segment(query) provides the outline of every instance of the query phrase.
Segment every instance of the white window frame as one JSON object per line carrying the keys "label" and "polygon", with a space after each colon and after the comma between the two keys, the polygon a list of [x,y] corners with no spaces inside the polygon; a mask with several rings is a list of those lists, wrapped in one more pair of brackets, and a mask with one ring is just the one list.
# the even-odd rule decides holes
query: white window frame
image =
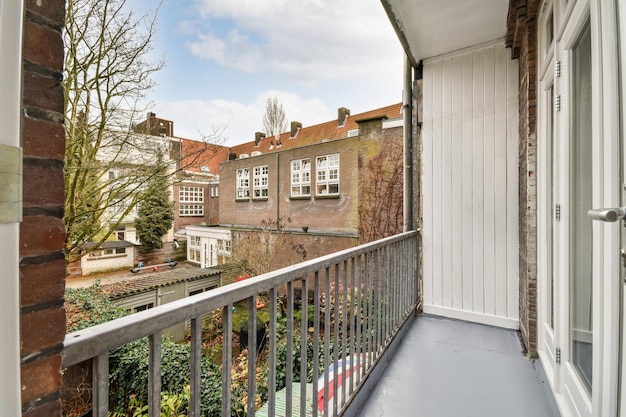
{"label": "white window frame", "polygon": [[[329,196],[339,196],[340,192],[339,181],[340,161],[340,157],[339,153],[317,156],[316,159],[316,196],[324,197]],[[336,190],[332,189],[336,186]]]}
{"label": "white window frame", "polygon": [[121,255],[127,255],[126,248],[122,247],[123,248],[114,248],[98,249],[94,250],[89,253],[89,257],[94,258],[98,258],[115,257]]}
{"label": "white window frame", "polygon": [[179,215],[183,217],[190,216],[204,216],[204,187],[192,186],[179,186]]}
{"label": "white window frame", "polygon": [[268,181],[269,183],[269,170],[268,165],[263,165],[259,166],[253,166],[253,199],[264,199],[268,198],[269,190]]}
{"label": "white window frame", "polygon": [[243,168],[237,169],[236,176],[236,199],[249,199],[250,195],[250,168]]}
{"label": "white window frame", "polygon": [[291,197],[311,197],[311,158],[304,158],[291,161],[291,189],[290,193]]}
{"label": "white window frame", "polygon": [[189,236],[188,245],[188,255],[187,260],[191,262],[197,263],[201,263],[202,247],[202,242],[200,236]]}
{"label": "white window frame", "polygon": [[232,257],[232,253],[231,240],[225,239],[217,239],[215,247],[216,247],[216,255],[221,256],[225,259],[227,259],[226,258],[230,260]]}

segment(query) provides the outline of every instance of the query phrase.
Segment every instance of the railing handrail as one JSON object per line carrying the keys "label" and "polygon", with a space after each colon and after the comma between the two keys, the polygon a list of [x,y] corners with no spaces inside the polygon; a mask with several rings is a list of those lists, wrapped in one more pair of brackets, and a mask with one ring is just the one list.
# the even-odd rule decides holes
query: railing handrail
{"label": "railing handrail", "polygon": [[396,242],[415,237],[418,231],[410,231],[306,261],[245,280],[165,304],[108,322],[68,334],[65,339],[62,355],[62,367],[68,367],[101,355],[135,340],[151,335],[175,325],[271,289],[285,283],[294,281],[316,271],[351,257],[355,257]]}

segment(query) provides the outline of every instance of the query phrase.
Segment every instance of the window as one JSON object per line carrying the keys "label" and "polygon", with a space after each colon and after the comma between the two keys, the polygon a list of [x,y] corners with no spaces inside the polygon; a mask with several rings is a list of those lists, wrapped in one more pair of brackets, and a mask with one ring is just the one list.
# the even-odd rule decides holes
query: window
{"label": "window", "polygon": [[201,262],[201,238],[198,236],[189,236],[188,255],[188,260],[194,262]]}
{"label": "window", "polygon": [[231,241],[229,240],[218,239],[217,242],[217,246],[218,254],[222,255],[226,255],[230,256],[231,254]]}
{"label": "window", "polygon": [[339,196],[339,154],[332,154],[330,155],[320,156],[316,158],[316,170],[317,174],[316,189],[316,195],[321,196]]}
{"label": "window", "polygon": [[236,199],[248,199],[250,195],[249,176],[249,168],[237,169],[236,186],[237,189],[236,194]]}
{"label": "window", "polygon": [[253,186],[254,194],[254,198],[268,198],[268,165],[263,166],[257,166],[253,168],[253,180],[254,188]]}
{"label": "window", "polygon": [[154,307],[154,303],[150,303],[143,305],[133,308],[133,312],[138,312],[153,308]]}
{"label": "window", "polygon": [[122,241],[126,239],[126,233],[125,228],[118,228],[116,231],[116,236],[117,240]]}
{"label": "window", "polygon": [[215,246],[212,245],[212,251],[214,252],[212,256],[211,266],[220,265],[231,262],[232,256],[231,240],[227,239],[217,239]]}
{"label": "window", "polygon": [[311,195],[311,158],[295,160],[291,160],[291,197],[307,197]]}
{"label": "window", "polygon": [[112,218],[117,218],[123,215],[126,210],[128,209],[128,205],[124,199],[120,199],[112,202],[108,209],[109,216]]}
{"label": "window", "polygon": [[121,255],[126,254],[126,248],[110,248],[106,249],[100,249],[94,250],[89,253],[89,257],[96,258],[105,257],[109,257],[117,255]]}
{"label": "window", "polygon": [[180,201],[179,212],[180,216],[204,216],[204,187],[199,187],[179,186],[179,203]]}
{"label": "window", "polygon": [[218,186],[214,186],[212,187],[211,188],[211,197],[214,198],[219,197],[219,188]]}

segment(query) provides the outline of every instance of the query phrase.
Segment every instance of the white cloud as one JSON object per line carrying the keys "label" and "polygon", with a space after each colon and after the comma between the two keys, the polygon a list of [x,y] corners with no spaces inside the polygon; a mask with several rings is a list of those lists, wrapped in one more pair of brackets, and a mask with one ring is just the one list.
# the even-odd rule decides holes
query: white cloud
{"label": "white cloud", "polygon": [[[214,61],[223,66],[244,72],[273,71],[282,73],[308,84],[316,84],[321,80],[367,79],[387,73],[400,65],[402,58],[401,48],[379,0],[302,0],[298,2],[283,0],[201,0],[198,4],[198,16],[203,20],[196,27],[197,33],[194,40],[187,43],[188,50],[200,58]],[[226,23],[233,25],[231,30],[221,32],[217,29]]]}
{"label": "white cloud", "polygon": [[250,103],[243,103],[221,100],[201,100],[157,101],[154,106],[154,111],[158,117],[174,121],[174,132],[176,136],[199,140],[204,136],[210,136],[216,131],[221,132],[224,139],[224,145],[230,146],[254,140],[254,133],[262,130],[262,119],[265,109],[267,98],[276,96],[285,109],[288,121],[299,121],[305,126],[309,126],[330,120],[334,117],[334,109],[329,109],[320,99],[305,99],[293,93],[282,91],[269,90],[258,94],[254,102]]}

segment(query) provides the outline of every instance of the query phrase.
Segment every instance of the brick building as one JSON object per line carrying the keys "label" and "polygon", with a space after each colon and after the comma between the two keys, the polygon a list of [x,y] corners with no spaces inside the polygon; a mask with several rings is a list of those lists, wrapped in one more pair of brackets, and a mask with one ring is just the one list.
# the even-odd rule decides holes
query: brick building
{"label": "brick building", "polygon": [[[402,179],[394,181],[396,196],[386,200],[382,210],[375,210],[382,218],[365,219],[366,205],[377,199],[370,190],[372,184],[383,183],[383,172],[370,172],[370,161],[381,155],[388,156],[387,148],[394,148],[401,156],[403,128],[400,103],[352,116],[347,108],[339,108],[336,120],[305,128],[298,122],[291,122],[291,130],[276,137],[267,138],[257,132],[255,141],[232,147],[229,161],[220,163],[220,226],[235,229],[232,250],[237,251],[237,234],[258,227],[263,220],[277,222],[283,218],[285,228],[307,249],[308,257],[318,256],[349,247],[359,242],[397,233],[402,230]],[[281,262],[275,267],[287,265],[302,259],[299,255],[288,250],[280,256]],[[399,158],[385,159],[386,166],[380,169],[403,173]],[[368,229],[366,234],[363,229],[365,224],[371,229],[380,229],[378,237]],[[396,209],[387,211],[383,208],[394,204]],[[387,230],[383,230],[383,223],[393,223]]]}
{"label": "brick building", "polygon": [[219,223],[219,163],[228,160],[228,148],[187,139],[181,138],[181,146],[183,157],[181,163],[182,167],[174,186],[174,211],[175,215],[174,230],[179,231],[186,226],[196,224],[203,224],[214,225]]}
{"label": "brick building", "polygon": [[176,162],[176,173],[172,197],[174,205],[174,231],[181,231],[185,226],[193,224],[217,224],[219,220],[219,163],[228,160],[228,148],[220,145],[178,137],[174,135],[174,122],[169,120],[160,118],[154,112],[148,112],[146,119],[135,126],[135,131],[154,136],[171,137],[175,144],[169,157]]}

